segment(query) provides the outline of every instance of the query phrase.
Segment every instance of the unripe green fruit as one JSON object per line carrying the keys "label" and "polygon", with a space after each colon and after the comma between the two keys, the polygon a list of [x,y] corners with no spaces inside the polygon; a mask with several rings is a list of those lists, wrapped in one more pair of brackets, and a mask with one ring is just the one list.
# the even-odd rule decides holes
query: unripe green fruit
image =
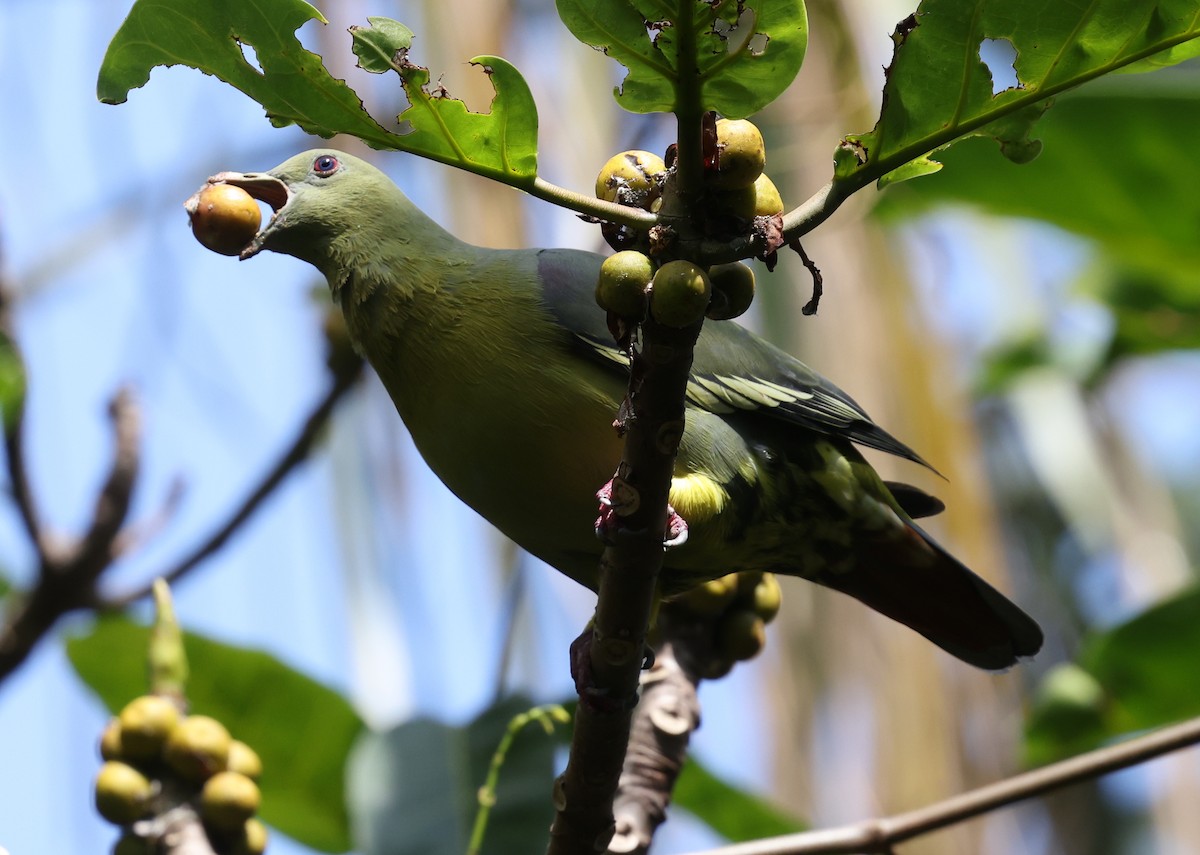
{"label": "unripe green fruit", "polygon": [[734,573],[708,581],[690,590],[681,597],[681,602],[691,612],[702,617],[714,617],[722,613],[733,600],[737,591],[737,581]]}
{"label": "unripe green fruit", "polygon": [[150,780],[138,770],[125,763],[117,761],[107,761],[101,768],[95,780],[94,793],[96,809],[103,818],[115,824],[124,825],[132,823],[146,814],[153,789]]}
{"label": "unripe green fruit", "polygon": [[754,181],[755,197],[755,216],[771,216],[783,213],[784,207],[782,199],[778,189],[771,179],[764,172]]}
{"label": "unripe green fruit", "polygon": [[700,321],[703,317],[711,298],[711,285],[705,272],[690,262],[683,260],[667,262],[655,273],[652,284],[651,311],[655,319],[663,325],[678,328],[683,328]]}
{"label": "unripe green fruit", "polygon": [[144,695],[129,702],[121,711],[118,717],[120,724],[120,749],[123,756],[136,761],[148,761],[158,758],[169,735],[179,723],[181,717],[177,706],[165,697],[153,695]]}
{"label": "unripe green fruit", "polygon": [[218,183],[207,185],[185,203],[193,232],[198,241],[207,248],[223,255],[236,256],[251,242],[260,227],[262,215],[257,203],[244,189],[230,184]]}
{"label": "unripe green fruit", "polygon": [[260,821],[256,819],[248,819],[236,841],[234,841],[228,851],[228,855],[262,855],[267,846],[268,838],[268,832],[266,826]]}
{"label": "unripe green fruit", "polygon": [[748,120],[719,119],[716,123],[718,151],[718,168],[712,179],[715,185],[724,189],[737,189],[751,186],[763,171],[766,158],[764,140],[758,128]]}
{"label": "unripe green fruit", "polygon": [[607,161],[596,179],[595,194],[598,198],[649,209],[661,192],[661,181],[666,168],[662,159],[653,153],[637,150],[631,150],[615,155]]}
{"label": "unripe green fruit", "polygon": [[245,743],[235,739],[231,741],[227,762],[227,770],[241,774],[253,780],[257,780],[262,775],[262,763],[258,754]]}
{"label": "unripe green fruit", "polygon": [[224,771],[214,775],[205,782],[200,797],[200,813],[206,824],[219,831],[229,833],[237,831],[256,813],[261,802],[261,796],[258,786],[249,778],[237,772]]}
{"label": "unripe green fruit", "polygon": [[212,718],[200,715],[192,715],[182,720],[169,736],[164,749],[164,759],[173,771],[186,780],[198,783],[225,769],[232,739],[224,725]]}
{"label": "unripe green fruit", "polygon": [[711,320],[726,320],[735,318],[745,313],[752,303],[755,291],[755,274],[749,266],[739,262],[710,266],[708,273],[712,288],[712,299],[706,313]]}
{"label": "unripe green fruit", "polygon": [[625,319],[640,320],[645,316],[646,290],[654,275],[653,264],[647,256],[634,250],[625,250],[607,257],[601,266],[595,294],[597,304],[607,312]]}
{"label": "unripe green fruit", "polygon": [[99,749],[101,758],[105,760],[119,760],[123,758],[121,738],[121,725],[118,717],[114,717],[109,720],[100,738]]}
{"label": "unripe green fruit", "polygon": [[737,660],[748,660],[757,655],[765,645],[765,624],[762,618],[752,610],[738,609],[725,614],[718,624],[716,646],[718,653]]}
{"label": "unripe green fruit", "polygon": [[730,657],[722,657],[714,654],[703,664],[702,671],[700,675],[703,679],[712,680],[719,679],[725,676],[732,670],[735,660]]}
{"label": "unripe green fruit", "polygon": [[755,587],[753,591],[753,611],[766,622],[770,622],[778,614],[782,600],[782,593],[777,579],[773,573],[764,573],[762,578]]}

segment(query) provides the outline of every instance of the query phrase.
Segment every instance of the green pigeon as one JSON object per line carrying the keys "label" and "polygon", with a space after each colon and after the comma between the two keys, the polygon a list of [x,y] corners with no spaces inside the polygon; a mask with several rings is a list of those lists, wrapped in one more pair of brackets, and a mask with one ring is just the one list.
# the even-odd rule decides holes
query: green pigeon
{"label": "green pigeon", "polygon": [[[377,372],[425,461],[451,491],[523,548],[594,591],[598,584],[597,489],[612,477],[623,449],[611,424],[626,391],[629,369],[593,296],[603,255],[566,249],[486,249],[463,242],[426,217],[379,169],[351,155],[323,148],[299,154],[266,173],[220,173],[209,181],[241,187],[276,213],[240,254],[246,259],[265,249],[301,258],[323,272],[356,346]],[[1004,669],[1040,650],[1043,633],[1027,614],[952,557],[912,520],[940,509],[940,503],[915,488],[883,481],[855,448],[863,445],[922,463],[920,456],[878,426],[848,395],[791,356],[730,321],[706,322],[697,344],[687,394],[686,423],[675,467],[669,502],[687,525],[687,542],[666,551],[659,585],[665,598],[730,572],[761,571],[798,576],[841,591],[913,629],[953,655],[983,669]]]}

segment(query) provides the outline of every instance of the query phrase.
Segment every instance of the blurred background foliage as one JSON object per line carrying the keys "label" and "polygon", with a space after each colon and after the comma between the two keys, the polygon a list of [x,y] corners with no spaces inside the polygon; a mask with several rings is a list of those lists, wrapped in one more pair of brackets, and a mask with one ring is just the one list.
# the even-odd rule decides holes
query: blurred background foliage
{"label": "blurred background foliage", "polygon": [[[903,629],[833,593],[785,579],[785,604],[765,656],[702,691],[706,719],[695,746],[710,773],[689,783],[691,804],[755,793],[773,813],[823,826],[907,810],[1130,732],[1200,713],[1193,661],[1200,642],[1200,599],[1192,566],[1200,541],[1191,522],[1200,506],[1200,363],[1198,359],[1200,68],[1193,63],[1153,74],[1114,77],[1061,97],[1035,130],[1045,149],[1034,163],[1014,167],[985,139],[944,151],[941,173],[855,198],[804,242],[826,279],[819,316],[801,318],[809,278],[791,257],[765,275],[749,323],[800,354],[949,476],[946,482],[902,462],[872,457],[886,477],[910,480],[944,498],[950,510],[928,526],[970,565],[1011,593],[1048,629],[1046,650],[1002,677],[971,672]],[[188,234],[180,203],[209,173],[268,167],[313,142],[295,130],[272,130],[249,100],[197,73],[162,69],[119,110],[94,103],[94,70],[128,3],[14,0],[0,32],[0,67],[15,85],[1,108],[8,168],[0,178],[0,265],[16,292],[15,328],[28,368],[27,442],[31,481],[48,526],[68,533],[83,527],[109,452],[104,406],[119,385],[133,384],[144,415],[143,467],[133,510],[146,535],[104,577],[111,595],[135,588],[203,539],[258,480],[328,386],[321,302],[310,270],[288,258],[261,258],[245,266],[200,250]],[[512,692],[540,702],[569,696],[566,646],[588,617],[591,596],[505,544],[425,472],[382,390],[370,376],[340,406],[319,448],[227,546],[176,586],[184,625],[225,642],[197,686],[199,711],[247,684],[284,701],[265,723],[250,702],[218,706],[233,731],[299,727],[294,711],[326,698],[345,747],[365,723],[376,761],[356,763],[348,785],[330,771],[315,775],[318,801],[350,792],[349,816],[370,817],[373,803],[420,780],[464,781],[458,768],[414,758],[439,740],[459,753],[476,725],[494,735],[489,707]],[[299,33],[383,117],[403,108],[396,86],[354,70],[345,27],[385,14],[414,28],[418,58],[476,110],[490,97],[486,79],[463,60],[480,53],[502,54],[525,73],[541,111],[540,170],[555,183],[586,189],[609,154],[627,148],[663,149],[671,137],[667,118],[622,115],[610,96],[618,69],[568,36],[549,2],[350,0],[322,9],[332,24]],[[132,666],[99,643],[117,631],[79,615],[61,625],[79,669],[101,692],[86,690],[54,638],[0,687],[0,805],[0,846],[21,852],[104,851],[113,835],[89,809],[96,737]],[[1200,850],[1197,759],[1187,752],[905,845],[904,853],[1174,853]],[[768,136],[768,171],[792,205],[827,181],[837,140],[874,124],[893,25],[913,8],[891,0],[815,0],[808,57],[796,85],[755,120]],[[571,215],[479,179],[399,155],[371,154],[425,210],[462,237],[487,246],[556,245],[600,249],[600,234]],[[0,505],[0,596],[10,601],[34,580],[34,556],[11,507]],[[719,838],[683,813],[658,840],[661,853],[699,847]],[[328,727],[315,722],[294,740],[257,739],[326,765]],[[546,755],[511,774],[550,797]],[[450,822],[451,799],[424,798],[406,816]],[[351,822],[362,851],[403,851]],[[295,671],[318,679],[248,682],[246,676]],[[340,849],[336,834],[323,842],[282,821],[278,825],[311,844]],[[54,62],[31,33],[54,34]],[[278,834],[274,852],[308,851]],[[412,778],[391,779],[399,757]]]}

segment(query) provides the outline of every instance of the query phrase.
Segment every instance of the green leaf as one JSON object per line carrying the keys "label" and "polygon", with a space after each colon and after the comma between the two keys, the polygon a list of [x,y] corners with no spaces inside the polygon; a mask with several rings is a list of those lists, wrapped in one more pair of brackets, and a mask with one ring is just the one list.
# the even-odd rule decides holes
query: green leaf
{"label": "green leaf", "polygon": [[672,112],[681,106],[679,96],[680,46],[694,43],[694,57],[688,58],[699,70],[700,103],[704,110],[715,110],[730,118],[741,118],[758,111],[784,91],[799,72],[807,46],[807,14],[802,0],[719,0],[715,2],[669,3],[664,0],[557,0],[558,14],[577,39],[602,50],[629,70],[615,94],[619,105],[633,113]]}
{"label": "green leaf", "polygon": [[1200,75],[1179,73],[1152,78],[1124,78],[1099,84],[1060,100],[1039,129],[1046,149],[1035,162],[1019,167],[1007,162],[984,140],[967,140],[942,155],[947,168],[936,176],[898,188],[880,198],[878,211],[886,217],[916,213],[940,203],[959,202],[1002,215],[1037,218],[1097,241],[1104,253],[1124,267],[1193,282],[1200,267],[1200,248],[1195,226],[1200,220],[1200,159],[1180,155],[1200,147]]}
{"label": "green leaf", "polygon": [[[486,777],[489,762],[511,719],[533,705],[527,699],[509,698],[486,711],[466,726],[454,727],[425,718],[413,720],[385,732],[364,734],[353,750],[349,771],[349,787],[356,845],[366,855],[460,855],[465,852],[478,806],[477,794]],[[554,815],[548,795],[553,774],[554,741],[538,728],[527,728],[516,736],[503,765],[482,851],[486,853],[534,852],[544,848],[546,831]]]}
{"label": "green leaf", "polygon": [[677,780],[672,799],[675,804],[693,814],[730,842],[740,842],[803,831],[807,825],[777,809],[763,799],[738,788],[722,780],[693,758],[689,758]]}
{"label": "green leaf", "polygon": [[[1038,149],[1028,135],[1045,99],[1095,78],[1154,56],[1158,62],[1175,61],[1193,48],[1163,53],[1200,36],[1200,19],[1193,0],[1091,0],[1085,3],[1046,3],[1041,0],[923,0],[916,14],[901,22],[894,33],[895,53],[887,74],[880,117],[872,132],[846,137],[835,156],[835,178],[853,190],[885,176],[907,163],[971,133],[997,138],[1014,159],[1029,160]],[[978,49],[988,40],[1005,40],[1017,51],[1014,66],[1019,84],[993,94],[993,78]]]}
{"label": "green leaf", "polygon": [[[224,722],[234,736],[250,745],[262,757],[264,769],[260,784],[263,796],[262,818],[281,832],[310,847],[325,852],[343,852],[351,848],[344,779],[348,754],[363,725],[347,701],[335,692],[292,669],[266,653],[228,646],[187,632],[184,643],[191,669],[187,689],[192,711],[212,716]],[[77,673],[113,712],[147,690],[146,655],[150,638],[150,629],[118,616],[99,620],[88,635],[67,640],[67,653]]]}
{"label": "green leaf", "polygon": [[495,169],[516,179],[532,179],[536,176],[538,116],[531,92],[520,73],[508,62],[496,56],[479,56],[470,60],[471,64],[481,66],[489,76],[497,94],[488,114],[469,112],[464,102],[448,97],[439,85],[431,90],[429,69],[411,63],[407,57],[413,38],[413,32],[398,22],[384,17],[368,17],[369,27],[352,27],[353,51],[359,58],[359,67],[372,73],[396,72],[400,77],[410,105],[398,118],[400,122],[408,122],[413,130],[404,136],[406,143],[430,157],[453,164],[475,163],[483,174]]}
{"label": "green leaf", "polygon": [[[357,137],[374,148],[406,151],[519,186],[532,183],[536,172],[536,111],[526,83],[512,66],[497,57],[477,57],[471,62],[485,67],[496,93],[489,114],[470,113],[462,102],[426,92],[422,84],[405,86],[413,105],[402,117],[413,125],[411,134],[390,133],[365,111],[360,99],[344,81],[330,76],[319,56],[304,49],[294,32],[308,20],[326,21],[319,11],[301,0],[258,0],[254,4],[228,0],[138,0],[110,44],[99,73],[98,98],[107,103],[123,103],[132,89],[145,85],[154,66],[186,65],[218,77],[262,104],[275,126],[295,124],[310,133],[327,138],[343,132]],[[258,69],[243,54],[243,45],[253,48]],[[396,28],[384,25],[380,38],[396,37]]]}
{"label": "green leaf", "polygon": [[1116,737],[1200,715],[1200,687],[1194,679],[1196,650],[1200,648],[1200,587],[1190,588],[1110,630],[1089,639],[1077,664],[1053,670],[1045,679],[1026,730],[1026,756],[1031,762],[1042,763],[1087,750]]}
{"label": "green leaf", "polygon": [[4,598],[12,591],[12,585],[7,575],[0,573],[0,599]]}

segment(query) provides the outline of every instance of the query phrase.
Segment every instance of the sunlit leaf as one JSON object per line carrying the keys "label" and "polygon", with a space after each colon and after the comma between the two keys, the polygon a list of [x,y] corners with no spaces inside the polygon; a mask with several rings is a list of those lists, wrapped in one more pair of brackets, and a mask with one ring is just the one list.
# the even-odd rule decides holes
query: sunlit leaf
{"label": "sunlit leaf", "polygon": [[[901,22],[893,36],[895,51],[887,76],[880,117],[872,132],[846,137],[836,155],[836,179],[854,189],[885,176],[909,162],[969,134],[983,134],[1000,140],[1004,153],[1019,162],[1027,162],[1039,150],[1029,134],[1042,109],[1038,102],[1102,75],[1155,56],[1156,62],[1177,61],[1191,52],[1191,46],[1164,54],[1200,35],[1200,19],[1193,0],[1097,0],[1085,4],[1046,3],[1041,0],[923,0],[916,14]],[[1015,51],[1016,84],[999,90],[979,48],[987,41],[1005,43]]]}
{"label": "sunlit leaf", "polygon": [[[654,0],[557,0],[558,14],[577,39],[601,49],[629,71],[616,93],[617,102],[630,112],[670,112],[681,106],[680,50],[692,45],[701,107],[738,119],[760,110],[785,90],[799,71],[807,46],[807,14],[802,0],[724,0],[671,5]],[[678,10],[686,9],[693,17],[684,20]]]}
{"label": "sunlit leaf", "polygon": [[689,758],[677,780],[672,799],[675,804],[701,819],[721,836],[732,842],[739,842],[802,831],[808,828],[806,824],[786,814],[762,798],[725,782],[693,758]]}
{"label": "sunlit leaf", "polygon": [[[326,23],[320,12],[301,0],[259,0],[253,4],[227,0],[138,0],[110,44],[100,71],[97,90],[100,101],[122,104],[130,91],[145,84],[155,66],[187,65],[218,77],[262,104],[273,125],[295,124],[310,133],[327,138],[339,133],[355,135],[374,148],[407,151],[517,185],[533,181],[536,170],[536,114],[527,85],[513,67],[497,57],[477,57],[472,62],[486,69],[496,93],[488,113],[470,113],[462,102],[425,91],[425,82],[406,86],[413,105],[402,117],[413,126],[409,134],[389,132],[366,112],[358,96],[344,81],[331,76],[319,56],[303,48],[294,31],[311,19]],[[246,57],[246,47],[253,50],[253,63]]]}
{"label": "sunlit leaf", "polygon": [[[345,798],[345,768],[350,749],[363,725],[344,697],[262,652],[236,648],[186,632],[184,642],[191,670],[186,692],[193,712],[211,715],[224,723],[235,737],[251,745],[263,760],[261,815],[266,822],[305,845],[323,852],[342,852],[350,849],[349,824]],[[77,673],[113,712],[147,690],[146,656],[150,630],[118,616],[98,621],[90,633],[67,641],[67,653]]]}
{"label": "sunlit leaf", "polygon": [[[528,700],[512,697],[487,710],[470,723],[459,728],[424,718],[412,720],[383,733],[365,733],[354,748],[348,776],[356,846],[365,855],[458,855],[465,852],[478,807],[478,792],[485,779],[489,763],[511,719],[533,705]],[[516,736],[503,765],[482,851],[486,855],[544,850],[547,832],[554,812],[548,796],[553,775],[554,741],[538,728],[527,728]]]}

